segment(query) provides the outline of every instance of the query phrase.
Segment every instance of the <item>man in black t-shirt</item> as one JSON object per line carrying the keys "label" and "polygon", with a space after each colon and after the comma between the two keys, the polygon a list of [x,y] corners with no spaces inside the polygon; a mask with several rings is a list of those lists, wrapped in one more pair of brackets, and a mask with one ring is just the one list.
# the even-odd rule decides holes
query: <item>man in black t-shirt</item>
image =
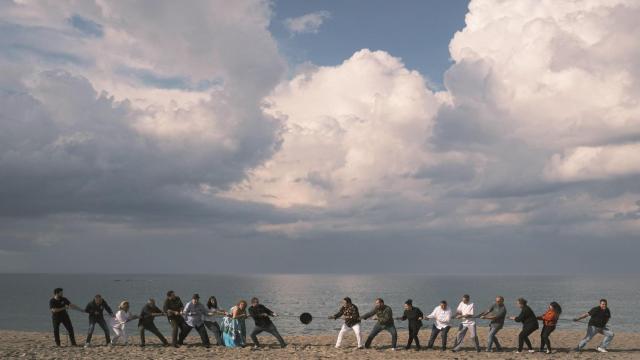
{"label": "man in black t-shirt", "polygon": [[68,333],[70,340],[72,346],[77,346],[76,344],[73,327],[69,316],[66,309],[71,308],[76,310],[83,311],[78,307],[71,303],[68,299],[63,296],[63,288],[56,288],[54,291],[54,295],[49,302],[49,307],[52,314],[52,319],[54,334],[54,339],[57,346],[60,346],[60,339],[59,328],[61,323],[65,327]]}
{"label": "man in black t-shirt", "polygon": [[576,350],[580,352],[594,336],[599,333],[605,335],[601,345],[597,347],[597,351],[605,353],[609,351],[606,350],[614,336],[614,333],[606,326],[611,316],[607,301],[606,299],[601,299],[599,306],[594,307],[586,313],[574,319],[575,322],[590,316],[587,332],[586,336],[580,342]]}
{"label": "man in black t-shirt", "polygon": [[283,349],[286,345],[286,344],[273,323],[269,317],[278,315],[260,303],[258,298],[254,297],[251,301],[253,305],[248,308],[249,315],[254,319],[255,325],[254,329],[250,335],[251,338],[254,344],[254,348],[258,348],[259,346],[257,335],[262,332],[268,332],[276,338]]}

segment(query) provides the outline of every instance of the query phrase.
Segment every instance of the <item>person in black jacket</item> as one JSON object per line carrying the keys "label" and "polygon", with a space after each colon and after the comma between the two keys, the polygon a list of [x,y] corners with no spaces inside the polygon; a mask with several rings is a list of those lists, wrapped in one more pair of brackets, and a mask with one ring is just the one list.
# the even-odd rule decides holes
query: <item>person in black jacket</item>
{"label": "person in black jacket", "polygon": [[158,329],[155,324],[154,321],[155,316],[160,316],[165,314],[157,307],[154,299],[150,298],[142,309],[139,317],[138,328],[140,339],[140,346],[143,347],[145,346],[145,331],[149,331],[158,337],[164,346],[169,346],[168,342],[166,339]]}
{"label": "person in black jacket", "polygon": [[260,303],[258,298],[254,297],[251,301],[252,305],[248,309],[249,314],[254,320],[255,324],[254,329],[251,333],[250,336],[253,342],[255,348],[259,348],[259,342],[256,336],[262,332],[268,332],[276,338],[282,348],[286,347],[286,343],[271,320],[271,316],[276,316],[278,315]]}
{"label": "person in black jacket", "polygon": [[422,321],[424,315],[420,309],[413,306],[411,298],[404,303],[404,312],[402,317],[396,319],[403,321],[408,320],[408,327],[409,335],[408,342],[406,346],[406,350],[410,349],[412,342],[415,341],[416,347],[416,351],[420,350],[420,345],[418,337],[418,333],[423,324]]}
{"label": "person in black jacket", "polygon": [[511,320],[522,323],[522,329],[518,336],[518,353],[522,352],[524,343],[527,343],[528,351],[531,353],[535,352],[530,341],[528,337],[539,328],[538,321],[532,309],[527,305],[527,301],[523,298],[517,298],[517,305],[521,310],[520,314],[516,317],[510,317]]}
{"label": "person in black jacket", "polygon": [[97,323],[103,331],[105,335],[106,343],[108,346],[110,343],[110,332],[107,326],[106,322],[104,318],[104,310],[112,317],[114,316],[112,310],[107,303],[101,296],[102,295],[97,294],[92,301],[87,304],[84,311],[89,314],[89,326],[85,344],[84,347],[89,347],[91,342],[92,336]]}

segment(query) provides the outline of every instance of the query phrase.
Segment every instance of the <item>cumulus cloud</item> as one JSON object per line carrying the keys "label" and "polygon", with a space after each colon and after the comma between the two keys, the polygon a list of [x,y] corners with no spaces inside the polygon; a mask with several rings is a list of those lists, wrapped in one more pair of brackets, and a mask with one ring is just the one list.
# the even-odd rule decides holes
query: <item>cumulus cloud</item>
{"label": "cumulus cloud", "polygon": [[[267,28],[271,15],[268,3],[251,1],[225,2],[195,2],[188,7],[181,7],[170,1],[129,4],[45,2],[6,2],[2,4],[0,64],[3,68],[0,85],[0,217],[34,219],[54,217],[62,224],[64,216],[112,217],[122,219],[165,217],[174,219],[209,216],[224,218],[231,213],[243,213],[248,222],[258,221],[250,212],[261,210],[260,218],[273,218],[264,207],[239,205],[216,197],[209,189],[223,189],[245,176],[245,171],[264,161],[278,146],[281,123],[261,110],[262,99],[278,82],[285,70],[285,65]],[[157,76],[181,78],[189,86],[166,89],[122,69],[146,69]],[[3,227],[0,238],[25,239],[25,232]],[[249,43],[253,46],[237,47],[236,43]]]}
{"label": "cumulus cloud", "polygon": [[[506,1],[472,0],[464,29],[456,33],[449,46],[453,63],[445,75],[444,90],[434,93],[420,73],[407,68],[396,54],[362,49],[335,66],[306,66],[289,79],[276,43],[267,30],[272,15],[268,2],[195,2],[187,7],[170,2],[130,3],[5,2],[0,4],[0,192],[0,257],[9,268],[44,269],[43,264],[73,255],[80,257],[86,240],[108,255],[114,245],[143,251],[154,243],[163,249],[157,256],[210,265],[210,250],[225,252],[261,247],[264,251],[247,254],[248,271],[327,271],[327,258],[332,260],[332,271],[402,271],[396,265],[366,259],[403,256],[407,271],[442,271],[471,244],[478,260],[469,258],[457,269],[495,271],[494,263],[537,271],[580,271],[587,266],[580,258],[600,249],[603,237],[610,240],[609,255],[620,258],[612,270],[622,270],[637,249],[632,240],[640,234],[638,219],[640,115],[640,49],[636,39],[640,29],[640,4],[633,1]],[[286,21],[291,33],[315,32],[330,14],[321,11]],[[181,256],[177,237],[204,251]],[[159,264],[146,269],[130,267],[129,271],[167,271]],[[508,254],[529,253],[532,259],[509,258]],[[233,265],[233,259],[220,259],[219,267]],[[364,252],[368,255],[355,261],[350,254]]]}
{"label": "cumulus cloud", "polygon": [[281,85],[267,98],[269,114],[286,119],[286,129],[282,135],[282,145],[280,151],[263,165],[253,170],[247,181],[240,184],[229,192],[231,197],[256,201],[263,200],[278,206],[306,205],[330,206],[344,199],[351,201],[376,192],[404,192],[408,196],[415,195],[416,185],[426,181],[411,176],[417,169],[431,163],[424,142],[430,136],[434,116],[438,108],[438,100],[425,85],[424,78],[417,72],[407,70],[400,60],[380,51],[361,50],[339,66],[317,68],[298,75],[289,82]]}
{"label": "cumulus cloud", "polygon": [[298,17],[285,19],[284,23],[289,32],[293,34],[312,33],[317,33],[322,25],[326,20],[330,18],[330,12],[326,11],[318,11],[310,13]]}

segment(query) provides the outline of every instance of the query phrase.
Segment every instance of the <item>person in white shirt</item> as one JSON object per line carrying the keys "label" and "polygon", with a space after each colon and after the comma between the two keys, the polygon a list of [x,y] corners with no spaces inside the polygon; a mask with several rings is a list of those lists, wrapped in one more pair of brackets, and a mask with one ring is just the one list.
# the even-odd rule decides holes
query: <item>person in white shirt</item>
{"label": "person in white shirt", "polygon": [[470,296],[466,293],[462,298],[462,300],[457,307],[456,316],[457,319],[462,319],[462,322],[459,324],[457,337],[452,351],[455,352],[459,351],[462,347],[463,342],[468,330],[472,338],[473,338],[475,346],[477,352],[481,352],[476,329],[476,323],[474,319],[474,304],[470,300]]}
{"label": "person in white shirt", "polygon": [[204,347],[209,348],[210,346],[210,342],[204,322],[208,312],[202,303],[200,303],[200,297],[198,293],[192,295],[192,300],[185,305],[182,313],[186,320],[188,327],[181,335],[179,342],[183,343],[185,339],[188,335],[191,329],[196,329],[201,338]]}
{"label": "person in white shirt", "polygon": [[111,341],[111,345],[115,345],[120,338],[122,338],[124,345],[128,345],[128,338],[126,332],[126,323],[130,321],[138,318],[138,316],[132,315],[129,311],[129,302],[125,300],[120,303],[119,308],[115,316],[112,321],[112,329],[114,333],[114,336]]}
{"label": "person in white shirt", "polygon": [[432,327],[431,336],[427,345],[427,349],[432,349],[437,336],[441,333],[442,345],[441,351],[446,351],[447,339],[447,335],[450,328],[451,315],[451,311],[447,304],[446,300],[442,300],[438,306],[425,318],[430,319],[435,319],[434,323]]}

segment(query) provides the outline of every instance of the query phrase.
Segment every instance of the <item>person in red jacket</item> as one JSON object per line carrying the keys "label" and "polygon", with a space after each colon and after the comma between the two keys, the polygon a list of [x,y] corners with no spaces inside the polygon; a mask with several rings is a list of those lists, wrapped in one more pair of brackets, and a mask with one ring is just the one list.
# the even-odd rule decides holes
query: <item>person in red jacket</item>
{"label": "person in red jacket", "polygon": [[538,320],[543,320],[543,326],[541,334],[541,339],[540,352],[545,352],[545,345],[546,347],[546,353],[550,354],[552,350],[550,341],[549,337],[551,333],[555,330],[559,317],[562,311],[561,306],[555,301],[550,303],[547,311],[543,315],[538,317]]}

